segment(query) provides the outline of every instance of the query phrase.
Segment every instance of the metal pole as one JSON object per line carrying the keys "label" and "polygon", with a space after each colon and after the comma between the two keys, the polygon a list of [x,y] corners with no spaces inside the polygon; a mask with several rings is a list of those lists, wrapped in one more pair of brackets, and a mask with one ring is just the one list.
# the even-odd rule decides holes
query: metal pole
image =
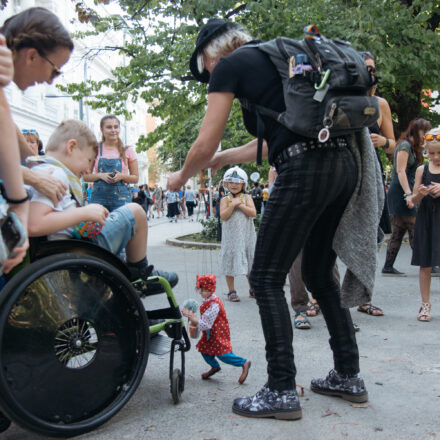
{"label": "metal pole", "polygon": [[212,188],[212,181],[211,168],[209,168],[208,171],[208,189],[209,197],[210,217],[214,216],[213,215],[213,211]]}
{"label": "metal pole", "polygon": [[[87,58],[85,58],[84,61],[84,71],[83,73],[84,77],[84,81],[86,84],[88,77],[87,79],[88,74],[87,67]],[[87,104],[85,107],[85,122],[88,126],[89,124],[89,111]]]}

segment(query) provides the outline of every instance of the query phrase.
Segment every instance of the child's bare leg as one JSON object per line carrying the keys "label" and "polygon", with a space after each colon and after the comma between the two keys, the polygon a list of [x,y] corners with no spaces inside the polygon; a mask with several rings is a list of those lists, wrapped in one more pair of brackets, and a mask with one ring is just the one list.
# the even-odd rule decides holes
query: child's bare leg
{"label": "child's bare leg", "polygon": [[229,293],[230,292],[235,290],[234,285],[234,277],[232,276],[226,276],[226,281]]}
{"label": "child's bare leg", "polygon": [[141,260],[146,257],[147,243],[147,238],[148,228],[146,215],[145,211],[139,204],[135,203],[130,203],[126,205],[132,212],[136,221],[136,230],[135,234],[126,245],[126,249],[127,261],[132,263],[137,262]]}
{"label": "child's bare leg", "polygon": [[420,289],[422,300],[423,303],[429,303],[430,296],[431,274],[431,267],[420,267],[419,277],[419,281]]}

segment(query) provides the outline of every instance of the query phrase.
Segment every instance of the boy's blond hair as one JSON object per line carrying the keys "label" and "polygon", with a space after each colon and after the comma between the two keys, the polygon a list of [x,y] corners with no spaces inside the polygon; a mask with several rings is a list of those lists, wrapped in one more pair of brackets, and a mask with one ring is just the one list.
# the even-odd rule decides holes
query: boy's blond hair
{"label": "boy's blond hair", "polygon": [[83,149],[92,147],[97,155],[98,151],[98,144],[94,134],[84,122],[77,120],[71,120],[62,121],[60,124],[55,130],[50,137],[46,147],[46,152],[56,151],[66,142],[72,139],[76,140],[80,149]]}

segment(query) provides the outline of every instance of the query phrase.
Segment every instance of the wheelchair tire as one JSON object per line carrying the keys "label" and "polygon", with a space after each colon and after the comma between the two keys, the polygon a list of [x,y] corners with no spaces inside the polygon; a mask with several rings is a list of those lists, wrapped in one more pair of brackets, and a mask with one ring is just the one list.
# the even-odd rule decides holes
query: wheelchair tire
{"label": "wheelchair tire", "polygon": [[172,374],[171,381],[171,385],[170,385],[173,403],[175,404],[179,403],[182,392],[182,374],[180,369],[174,369]]}
{"label": "wheelchair tire", "polygon": [[29,265],[12,278],[0,293],[0,406],[6,415],[24,428],[47,436],[66,437],[91,431],[111,418],[125,405],[135,392],[143,376],[148,359],[149,347],[149,323],[143,306],[131,283],[115,267],[94,257],[65,253],[44,258]]}

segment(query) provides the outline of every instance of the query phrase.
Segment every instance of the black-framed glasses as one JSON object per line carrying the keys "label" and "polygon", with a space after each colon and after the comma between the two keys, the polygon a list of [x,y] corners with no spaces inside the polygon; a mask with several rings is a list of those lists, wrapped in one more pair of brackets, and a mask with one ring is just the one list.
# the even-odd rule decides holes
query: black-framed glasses
{"label": "black-framed glasses", "polygon": [[62,72],[48,57],[41,53],[38,54],[45,60],[50,63],[53,69],[51,74],[51,78],[52,80],[56,78],[62,74]]}

